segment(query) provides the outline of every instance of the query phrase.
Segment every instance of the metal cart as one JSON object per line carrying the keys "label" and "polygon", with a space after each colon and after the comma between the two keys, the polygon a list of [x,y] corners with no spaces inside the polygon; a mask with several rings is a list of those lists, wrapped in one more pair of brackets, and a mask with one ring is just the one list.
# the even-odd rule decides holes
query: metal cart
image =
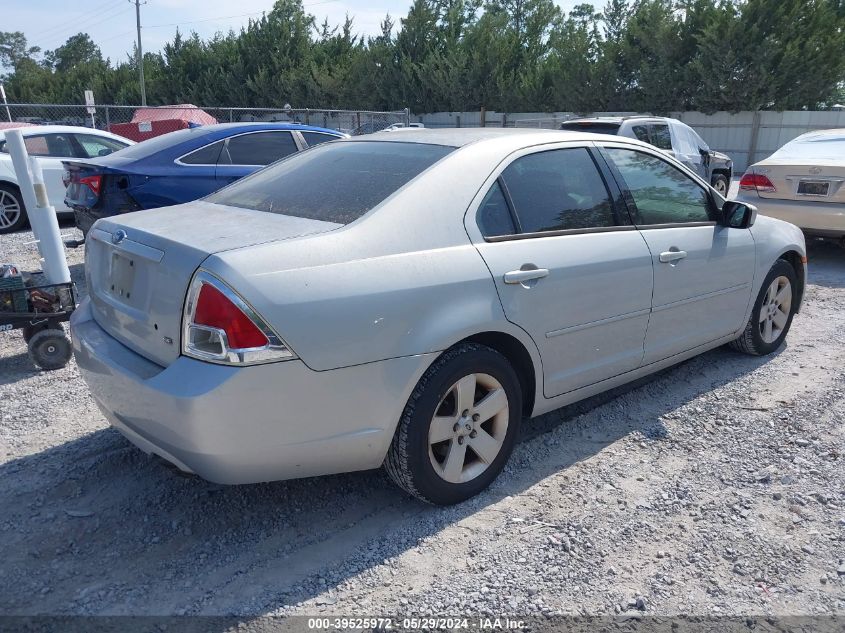
{"label": "metal cart", "polygon": [[53,370],[65,367],[71,358],[72,353],[71,342],[61,324],[69,319],[76,306],[73,282],[57,284],[42,284],[43,278],[41,273],[25,274],[19,277],[0,279],[0,332],[22,329],[30,357],[37,366],[45,370]]}

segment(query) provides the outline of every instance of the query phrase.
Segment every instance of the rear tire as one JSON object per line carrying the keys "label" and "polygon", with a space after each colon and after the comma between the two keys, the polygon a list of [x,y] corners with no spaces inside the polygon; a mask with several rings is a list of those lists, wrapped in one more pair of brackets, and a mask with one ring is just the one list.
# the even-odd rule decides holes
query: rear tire
{"label": "rear tire", "polygon": [[71,358],[72,352],[71,342],[62,329],[50,329],[43,330],[34,334],[28,344],[29,355],[34,364],[44,370],[55,370],[65,367]]}
{"label": "rear tire", "polygon": [[754,304],[750,318],[742,335],[729,345],[737,350],[752,355],[766,355],[772,353],[781,346],[790,328],[798,302],[798,291],[797,276],[791,264],[783,260],[778,260],[770,270],[763,283]]}
{"label": "rear tire", "polygon": [[398,425],[384,464],[385,470],[394,482],[410,494],[430,503],[444,505],[461,502],[481,492],[495,479],[504,467],[516,441],[522,414],[522,394],[517,376],[506,358],[491,348],[477,344],[466,343],[457,345],[443,353],[423,375],[410,397]]}
{"label": "rear tire", "polygon": [[0,183],[0,234],[10,233],[25,228],[28,222],[27,214],[21,193],[17,186],[5,183]]}

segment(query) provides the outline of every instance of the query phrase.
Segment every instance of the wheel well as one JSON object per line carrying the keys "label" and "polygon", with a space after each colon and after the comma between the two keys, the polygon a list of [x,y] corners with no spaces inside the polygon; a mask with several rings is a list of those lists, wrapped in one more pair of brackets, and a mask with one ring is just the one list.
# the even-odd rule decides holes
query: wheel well
{"label": "wheel well", "polygon": [[719,168],[717,169],[713,169],[711,176],[711,177],[717,175],[721,175],[725,176],[729,181],[731,177],[731,173],[730,170]]}
{"label": "wheel well", "polygon": [[502,354],[513,366],[519,380],[523,397],[523,415],[530,416],[533,410],[536,385],[536,380],[533,362],[529,353],[520,341],[512,336],[501,332],[485,332],[466,338],[464,342],[469,341],[481,344],[491,348]]}
{"label": "wheel well", "polygon": [[790,264],[795,272],[798,282],[798,306],[800,307],[802,301],[805,288],[805,269],[802,261],[802,257],[797,251],[788,251],[780,256],[779,259],[783,260]]}

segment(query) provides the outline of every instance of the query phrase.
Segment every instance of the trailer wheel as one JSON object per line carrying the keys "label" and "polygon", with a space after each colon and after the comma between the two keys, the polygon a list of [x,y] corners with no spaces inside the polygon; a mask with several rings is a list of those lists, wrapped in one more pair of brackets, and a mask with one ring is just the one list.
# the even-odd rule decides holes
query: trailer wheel
{"label": "trailer wheel", "polygon": [[72,353],[71,342],[62,329],[50,329],[43,330],[34,334],[28,344],[29,356],[36,366],[44,370],[53,370],[65,367],[71,358]]}

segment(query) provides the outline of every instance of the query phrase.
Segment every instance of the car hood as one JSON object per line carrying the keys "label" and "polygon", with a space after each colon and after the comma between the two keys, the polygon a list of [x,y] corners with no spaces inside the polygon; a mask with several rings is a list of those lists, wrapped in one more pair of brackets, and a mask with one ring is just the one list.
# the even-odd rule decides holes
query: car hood
{"label": "car hood", "polygon": [[721,152],[713,150],[711,153],[712,160],[720,162],[731,163],[732,159],[727,155]]}

